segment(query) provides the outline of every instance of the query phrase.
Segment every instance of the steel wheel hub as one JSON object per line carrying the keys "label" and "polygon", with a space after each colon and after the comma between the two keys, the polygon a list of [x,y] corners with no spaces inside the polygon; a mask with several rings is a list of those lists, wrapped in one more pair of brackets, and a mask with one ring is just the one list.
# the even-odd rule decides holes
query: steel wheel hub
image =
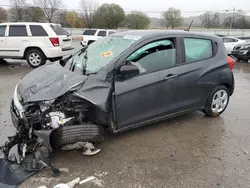
{"label": "steel wheel hub", "polygon": [[216,92],[213,97],[211,106],[212,112],[216,113],[220,113],[221,112],[226,108],[228,101],[228,93],[224,90],[220,90]]}

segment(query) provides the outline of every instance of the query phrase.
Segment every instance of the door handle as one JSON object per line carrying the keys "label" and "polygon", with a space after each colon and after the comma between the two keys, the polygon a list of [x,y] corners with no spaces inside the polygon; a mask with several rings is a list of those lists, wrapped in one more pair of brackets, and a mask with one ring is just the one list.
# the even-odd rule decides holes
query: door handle
{"label": "door handle", "polygon": [[22,40],[22,42],[28,42],[28,40]]}
{"label": "door handle", "polygon": [[4,40],[0,40],[0,42],[4,42]]}
{"label": "door handle", "polygon": [[179,75],[176,74],[168,74],[165,78],[165,80],[167,80],[175,78]]}

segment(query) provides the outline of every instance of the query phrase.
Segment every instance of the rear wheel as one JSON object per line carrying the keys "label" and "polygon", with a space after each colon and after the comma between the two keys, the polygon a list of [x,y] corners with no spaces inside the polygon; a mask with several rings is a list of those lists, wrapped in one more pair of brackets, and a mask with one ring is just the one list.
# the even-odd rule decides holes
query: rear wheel
{"label": "rear wheel", "polygon": [[66,126],[58,129],[53,132],[51,138],[51,144],[53,148],[59,148],[64,145],[77,143],[78,142],[96,142],[103,141],[104,138],[103,129],[101,126],[93,124],[88,124],[84,125],[78,125]]}
{"label": "rear wheel", "polygon": [[204,109],[204,113],[209,116],[214,117],[218,116],[222,113],[223,113],[227,106],[229,101],[229,92],[227,88],[225,86],[221,85],[222,86],[217,86],[212,92],[208,98],[207,102]]}
{"label": "rear wheel", "polygon": [[38,49],[32,49],[28,51],[26,55],[26,59],[28,63],[32,68],[36,68],[40,66],[45,64],[46,62],[46,58],[44,54]]}

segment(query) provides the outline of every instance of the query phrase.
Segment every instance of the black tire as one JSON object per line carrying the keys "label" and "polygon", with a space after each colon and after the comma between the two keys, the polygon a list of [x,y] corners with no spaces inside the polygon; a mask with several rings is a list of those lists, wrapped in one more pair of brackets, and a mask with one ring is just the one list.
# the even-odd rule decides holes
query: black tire
{"label": "black tire", "polygon": [[76,125],[66,126],[58,129],[53,132],[51,136],[51,144],[52,148],[59,148],[64,145],[69,144],[73,144],[77,142],[96,142],[103,141],[104,139],[103,129],[101,126],[93,124],[87,124],[85,125]]}
{"label": "black tire", "polygon": [[[215,87],[209,96],[206,103],[205,107],[203,111],[207,116],[214,117],[218,116],[224,112],[227,107],[228,103],[229,103],[230,95],[229,91],[224,85],[220,85],[220,86]],[[223,110],[219,112],[214,112],[212,109],[212,103],[216,93],[221,90],[221,91],[225,91],[227,94],[227,102]]]}
{"label": "black tire", "polygon": [[[26,60],[30,67],[35,68],[36,68],[45,64],[47,59],[46,58],[42,51],[38,49],[30,49],[26,54]],[[38,62],[32,62],[30,58],[32,58],[32,56],[34,56],[35,54],[36,56],[40,61],[41,62],[36,61]]]}

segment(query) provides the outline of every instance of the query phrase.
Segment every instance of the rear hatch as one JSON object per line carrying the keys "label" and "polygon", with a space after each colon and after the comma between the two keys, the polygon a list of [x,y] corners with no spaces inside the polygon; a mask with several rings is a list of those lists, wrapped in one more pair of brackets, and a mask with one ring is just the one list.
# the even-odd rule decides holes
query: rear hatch
{"label": "rear hatch", "polygon": [[57,34],[59,41],[59,45],[61,48],[65,48],[65,49],[73,47],[72,46],[72,36],[63,28],[59,25],[55,24],[51,24],[51,27],[56,34]]}

